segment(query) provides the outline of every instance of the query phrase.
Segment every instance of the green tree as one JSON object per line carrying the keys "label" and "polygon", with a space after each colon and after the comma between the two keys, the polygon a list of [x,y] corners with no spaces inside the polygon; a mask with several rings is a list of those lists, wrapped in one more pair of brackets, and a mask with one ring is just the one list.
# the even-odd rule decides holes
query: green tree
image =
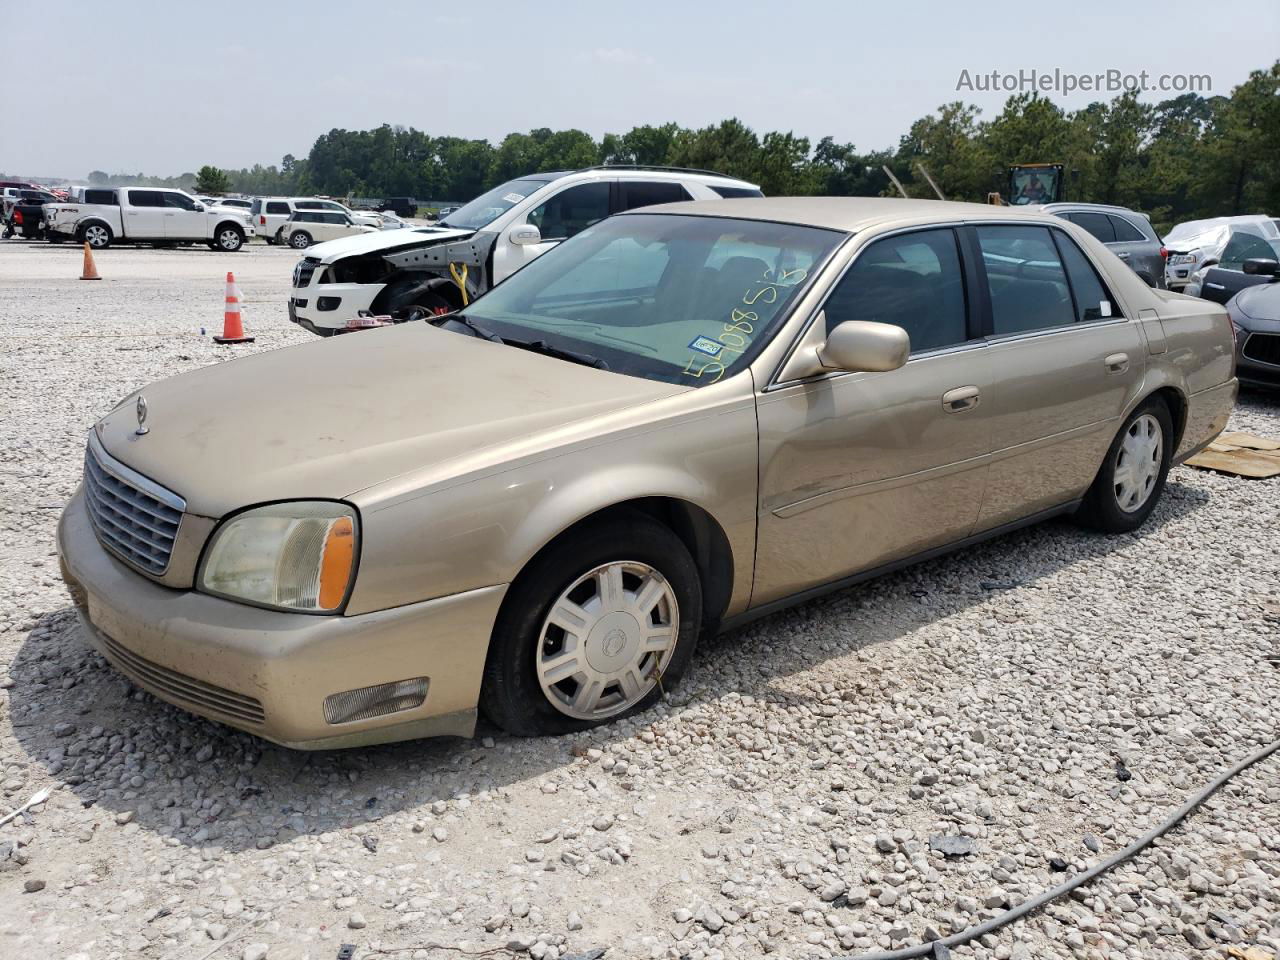
{"label": "green tree", "polygon": [[196,190],[201,193],[220,194],[227,192],[230,188],[230,184],[227,174],[222,170],[211,165],[202,166],[196,176]]}

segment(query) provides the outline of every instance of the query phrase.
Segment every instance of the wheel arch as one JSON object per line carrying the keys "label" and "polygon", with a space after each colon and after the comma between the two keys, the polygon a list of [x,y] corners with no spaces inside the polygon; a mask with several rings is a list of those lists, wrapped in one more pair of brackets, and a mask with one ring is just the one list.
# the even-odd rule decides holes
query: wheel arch
{"label": "wheel arch", "polygon": [[108,221],[101,217],[91,216],[83,219],[77,222],[75,228],[75,236],[80,239],[83,239],[84,232],[92,225],[100,225],[106,228],[113,239],[118,236]]}
{"label": "wheel arch", "polygon": [[236,230],[243,238],[248,236],[243,224],[237,222],[233,219],[228,218],[218,221],[213,232],[215,239],[218,233],[228,226]]}
{"label": "wheel arch", "polygon": [[697,567],[703,593],[703,628],[711,628],[722,619],[731,598],[734,582],[734,561],[732,547],[724,528],[707,510],[688,500],[666,495],[636,497],[616,502],[591,511],[549,538],[522,564],[512,583],[518,580],[534,567],[541,557],[563,540],[594,524],[631,513],[643,514],[661,523],[673,532],[686,546]]}

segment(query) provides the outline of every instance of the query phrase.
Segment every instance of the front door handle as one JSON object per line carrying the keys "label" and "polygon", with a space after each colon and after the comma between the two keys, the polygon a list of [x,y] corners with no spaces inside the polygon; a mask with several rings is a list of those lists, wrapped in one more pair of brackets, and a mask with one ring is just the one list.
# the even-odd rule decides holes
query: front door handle
{"label": "front door handle", "polygon": [[1130,254],[1126,252],[1118,252],[1117,254],[1118,258],[1123,259],[1121,260],[1126,260],[1130,258]]}
{"label": "front door handle", "polygon": [[967,385],[950,390],[943,394],[941,399],[943,408],[946,412],[961,412],[977,407],[980,397],[980,391],[978,387],[973,385]]}
{"label": "front door handle", "polygon": [[1114,374],[1123,373],[1128,369],[1129,363],[1129,356],[1125,353],[1116,353],[1106,357],[1103,362],[1107,369],[1108,373]]}

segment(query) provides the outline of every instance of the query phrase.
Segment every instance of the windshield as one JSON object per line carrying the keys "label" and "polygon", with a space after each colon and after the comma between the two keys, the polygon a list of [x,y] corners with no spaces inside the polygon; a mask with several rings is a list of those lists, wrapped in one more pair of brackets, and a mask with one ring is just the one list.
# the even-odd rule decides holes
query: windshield
{"label": "windshield", "polygon": [[525,267],[464,310],[466,319],[508,341],[536,344],[597,358],[615,372],[691,386],[711,384],[742,369],[769,340],[822,261],[846,235],[830,230],[757,221],[682,215],[638,214],[613,217],[587,229]]}
{"label": "windshield", "polygon": [[521,180],[517,179],[503,184],[480,196],[449,214],[438,223],[444,226],[478,231],[534,192],[548,184],[545,180]]}

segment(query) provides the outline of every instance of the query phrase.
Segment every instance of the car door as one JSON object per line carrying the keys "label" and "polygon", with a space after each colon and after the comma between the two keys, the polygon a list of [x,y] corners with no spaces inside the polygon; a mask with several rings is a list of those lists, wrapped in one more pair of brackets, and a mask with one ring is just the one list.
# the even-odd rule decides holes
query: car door
{"label": "car door", "polygon": [[541,237],[539,243],[519,245],[508,242],[499,243],[494,256],[493,283],[497,283],[550,249],[594,223],[611,215],[611,180],[596,180],[567,187],[547,198],[527,214],[523,222],[538,227]]}
{"label": "car door", "polygon": [[1243,272],[1244,261],[1252,258],[1270,259],[1274,260],[1280,258],[1280,254],[1263,236],[1237,229],[1232,231],[1218,264],[1205,271],[1199,295],[1203,298],[1222,304],[1226,303],[1241,290],[1249,286],[1269,282],[1271,278],[1265,275],[1247,274]]}
{"label": "car door", "polygon": [[1127,263],[1149,286],[1158,287],[1162,285],[1164,266],[1163,258],[1159,255],[1160,241],[1145,235],[1141,229],[1127,218],[1109,213],[1107,217],[1111,224],[1115,235],[1115,241],[1108,246],[1119,258]]}
{"label": "car door", "polygon": [[166,238],[180,240],[207,240],[207,229],[206,214],[197,209],[198,204],[191,198],[179,192],[166,192],[162,194],[164,202],[164,226]]}
{"label": "car door", "polygon": [[127,237],[143,239],[161,239],[165,237],[165,220],[164,215],[166,211],[163,192],[154,190],[130,189],[126,191],[129,206],[122,210],[123,229]]}
{"label": "car door", "polygon": [[765,387],[757,400],[760,450],[758,553],[752,605],[761,605],[960,540],[972,533],[983,497],[991,439],[988,398],[993,379],[988,354],[967,289],[964,251],[953,227],[934,227],[885,236],[862,249],[826,298],[815,321],[831,329],[844,320],[876,321],[904,327],[913,341],[910,359],[902,368],[884,373],[839,373]]}
{"label": "car door", "polygon": [[1144,376],[1146,349],[1135,318],[1126,316],[1104,280],[1105,276],[1065,231],[1040,225],[976,223],[967,229],[983,277],[980,282],[989,304],[988,339],[993,369],[998,373],[988,409],[993,433],[991,471],[977,529],[986,530],[1061,506],[1084,494]]}

